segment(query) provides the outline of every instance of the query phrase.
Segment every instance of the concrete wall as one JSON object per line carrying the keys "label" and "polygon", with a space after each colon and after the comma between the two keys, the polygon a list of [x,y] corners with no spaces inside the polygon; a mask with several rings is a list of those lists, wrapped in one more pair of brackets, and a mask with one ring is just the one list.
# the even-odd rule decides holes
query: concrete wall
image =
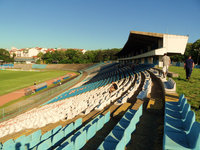
{"label": "concrete wall", "polygon": [[[47,64],[46,67],[46,69],[61,70],[70,70],[77,71],[88,67],[93,65],[95,64]],[[32,64],[14,64],[14,68],[16,69],[31,70],[32,68]]]}
{"label": "concrete wall", "polygon": [[77,71],[88,67],[93,65],[95,64],[48,64],[46,68],[48,69],[63,70],[73,70]]}
{"label": "concrete wall", "polygon": [[179,53],[184,54],[185,50],[188,40],[188,36],[184,36],[174,35],[164,34],[163,43],[163,47],[165,47],[166,48],[166,52],[171,53]]}
{"label": "concrete wall", "polygon": [[14,64],[14,68],[17,69],[30,70],[32,69],[32,64]]}

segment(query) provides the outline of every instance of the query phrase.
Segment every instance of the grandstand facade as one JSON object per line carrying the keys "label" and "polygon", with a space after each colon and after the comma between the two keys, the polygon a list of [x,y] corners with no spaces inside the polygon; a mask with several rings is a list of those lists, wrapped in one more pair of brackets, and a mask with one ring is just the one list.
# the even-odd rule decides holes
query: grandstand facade
{"label": "grandstand facade", "polygon": [[120,63],[126,63],[131,62],[135,63],[148,64],[146,63],[162,66],[162,56],[166,53],[169,55],[180,54],[184,54],[187,42],[188,42],[188,36],[178,35],[167,34],[155,33],[147,32],[135,31],[131,31],[128,40],[121,51],[118,53],[119,59],[118,59]]}

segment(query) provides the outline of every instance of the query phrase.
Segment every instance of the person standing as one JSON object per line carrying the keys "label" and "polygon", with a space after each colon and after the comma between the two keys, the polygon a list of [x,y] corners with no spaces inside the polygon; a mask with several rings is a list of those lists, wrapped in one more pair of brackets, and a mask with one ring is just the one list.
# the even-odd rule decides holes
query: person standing
{"label": "person standing", "polygon": [[169,56],[168,57],[166,52],[162,58],[163,66],[163,77],[166,78],[168,71],[168,69],[171,63],[171,60]]}
{"label": "person standing", "polygon": [[190,77],[192,73],[192,71],[194,67],[194,62],[191,57],[190,55],[187,60],[186,58],[184,65],[184,69],[186,70],[186,78],[189,82]]}

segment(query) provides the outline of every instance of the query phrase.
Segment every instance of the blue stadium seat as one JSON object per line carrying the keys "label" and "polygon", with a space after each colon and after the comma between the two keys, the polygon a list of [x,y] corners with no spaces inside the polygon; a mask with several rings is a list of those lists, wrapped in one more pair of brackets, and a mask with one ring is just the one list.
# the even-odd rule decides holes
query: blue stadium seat
{"label": "blue stadium seat", "polygon": [[66,137],[70,135],[70,132],[71,134],[74,129],[74,126],[72,122],[71,124],[67,125],[62,129],[64,132],[64,136]]}
{"label": "blue stadium seat", "polygon": [[69,142],[67,141],[62,144],[57,148],[55,149],[58,150],[74,150],[74,142]]}
{"label": "blue stadium seat", "polygon": [[190,149],[195,150],[199,150],[200,148],[200,124],[197,122],[195,122],[195,115],[193,111],[190,111],[190,106],[187,102],[187,101],[184,97],[184,95],[181,95],[178,102],[172,103],[174,102],[166,102],[165,106],[166,105],[170,107],[170,109],[169,110],[167,106],[165,109],[165,114],[164,131],[163,144],[163,148],[164,150],[168,149],[181,150],[188,150]]}
{"label": "blue stadium seat", "polygon": [[52,145],[51,140],[51,138],[49,138],[47,139],[40,144],[38,145],[37,150],[46,150],[50,149]]}
{"label": "blue stadium seat", "polygon": [[41,135],[42,135],[41,130],[38,130],[35,132],[28,136],[32,139],[31,140],[29,146],[29,148],[32,148],[36,146],[40,143]]}
{"label": "blue stadium seat", "polygon": [[89,124],[83,129],[86,130],[87,135],[86,140],[90,140],[91,138],[95,136],[96,133],[97,123],[93,123],[95,124]]}
{"label": "blue stadium seat", "polygon": [[72,139],[73,142],[74,140],[74,150],[78,150],[82,148],[86,143],[86,131],[84,130],[83,132],[79,132],[74,135]]}
{"label": "blue stadium seat", "polygon": [[173,150],[200,150],[200,123],[196,122],[194,122],[191,129],[189,133],[187,134],[184,132],[165,132],[163,140],[163,149],[166,150],[170,149]]}
{"label": "blue stadium seat", "polygon": [[144,90],[140,91],[140,92],[137,97],[137,99],[141,99],[142,100],[147,97],[147,90]]}
{"label": "blue stadium seat", "polygon": [[129,109],[124,115],[119,122],[113,129],[101,144],[98,148],[98,150],[113,150],[118,149],[116,150],[125,149],[125,147],[129,142],[130,141],[132,132],[135,130],[137,122],[138,122],[140,117],[142,114],[142,106],[144,105],[141,105],[139,109],[137,111],[135,110]]}
{"label": "blue stadium seat", "polygon": [[173,105],[170,103],[165,103],[165,108],[172,110],[181,111],[182,111],[185,105],[186,103],[187,105],[187,100],[188,99],[184,98],[179,102],[181,103],[177,105]]}
{"label": "blue stadium seat", "polygon": [[179,101],[177,102],[166,102],[166,104],[177,105],[181,106],[179,105],[181,104],[183,99],[185,98],[184,94],[181,94],[179,97]]}
{"label": "blue stadium seat", "polygon": [[115,140],[117,141],[109,141],[105,140],[98,148],[97,150],[121,150],[125,149],[125,138],[123,138],[119,141]]}
{"label": "blue stadium seat", "polygon": [[28,142],[25,135],[23,135],[21,136],[15,140],[16,145],[16,149],[25,150],[27,146],[26,144],[30,143],[29,142],[29,140]]}
{"label": "blue stadium seat", "polygon": [[13,139],[11,139],[9,140],[4,143],[3,144],[3,150],[10,150],[15,149],[15,143]]}
{"label": "blue stadium seat", "polygon": [[53,136],[52,141],[52,146],[56,147],[57,146],[62,143],[62,141],[65,136],[64,137],[64,132],[65,131],[61,130],[59,131]]}
{"label": "blue stadium seat", "polygon": [[110,112],[111,111],[107,112],[104,118],[105,118],[104,123],[107,123],[110,119]]}
{"label": "blue stadium seat", "polygon": [[167,117],[166,116],[165,123],[165,131],[168,132],[172,130],[170,129],[174,129],[172,131],[180,132],[181,131],[189,132],[193,123],[195,122],[195,113],[193,111],[189,111],[186,117],[186,119],[175,119]]}
{"label": "blue stadium seat", "polygon": [[184,119],[185,119],[185,118],[187,114],[191,109],[190,110],[190,106],[187,102],[187,105],[186,103],[182,111],[178,111],[174,110],[165,109],[166,116],[169,116],[173,118]]}
{"label": "blue stadium seat", "polygon": [[105,118],[104,116],[101,116],[98,121],[97,124],[97,131],[98,131],[104,126],[104,122]]}
{"label": "blue stadium seat", "polygon": [[58,132],[62,129],[62,126],[60,125],[58,126],[52,130],[52,134],[56,134]]}
{"label": "blue stadium seat", "polygon": [[51,130],[49,131],[48,131],[44,134],[41,136],[41,141],[43,141],[51,137],[52,135],[52,130]]}
{"label": "blue stadium seat", "polygon": [[75,129],[79,128],[82,124],[82,118],[80,118],[76,120],[74,124],[74,129]]}

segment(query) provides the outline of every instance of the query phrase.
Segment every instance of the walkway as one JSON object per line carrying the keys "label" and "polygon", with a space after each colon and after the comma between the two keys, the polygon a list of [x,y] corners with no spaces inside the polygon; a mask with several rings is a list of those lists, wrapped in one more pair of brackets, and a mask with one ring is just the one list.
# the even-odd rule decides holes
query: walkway
{"label": "walkway", "polygon": [[164,90],[162,87],[161,83],[158,78],[157,78],[153,75],[151,75],[152,83],[153,83],[151,92],[150,97],[150,101],[154,101],[154,103],[149,106],[146,105],[148,105],[148,101],[144,101],[144,106],[147,106],[147,110],[146,107],[143,111],[143,114],[140,119],[140,122],[137,124],[136,129],[133,135],[132,136],[130,143],[127,147],[127,150],[133,150],[131,149],[140,150],[147,150],[145,149],[152,150],[158,150],[162,149],[163,128],[164,116]]}

